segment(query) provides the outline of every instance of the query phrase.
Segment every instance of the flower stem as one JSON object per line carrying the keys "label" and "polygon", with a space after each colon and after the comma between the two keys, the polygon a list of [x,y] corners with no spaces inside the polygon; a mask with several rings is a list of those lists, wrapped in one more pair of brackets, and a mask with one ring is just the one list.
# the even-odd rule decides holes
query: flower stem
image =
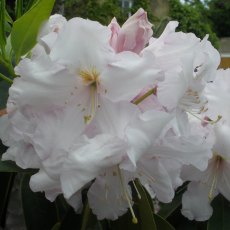
{"label": "flower stem", "polygon": [[9,83],[10,84],[14,83],[13,82],[11,79],[0,73],[0,78]]}
{"label": "flower stem", "polygon": [[133,104],[136,104],[137,105],[147,98],[149,96],[153,94],[156,94],[156,88],[152,88],[154,89],[151,89],[145,93],[145,94],[141,96],[137,99],[134,101],[133,100]]}

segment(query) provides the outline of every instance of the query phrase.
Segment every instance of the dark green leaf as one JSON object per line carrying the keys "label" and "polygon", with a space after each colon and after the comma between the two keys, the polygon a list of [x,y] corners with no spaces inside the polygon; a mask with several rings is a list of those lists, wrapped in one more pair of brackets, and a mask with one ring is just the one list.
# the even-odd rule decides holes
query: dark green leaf
{"label": "dark green leaf", "polygon": [[1,161],[0,159],[0,172],[20,172],[33,173],[37,171],[38,170],[32,169],[23,169],[19,167],[12,161]]}
{"label": "dark green leaf", "polygon": [[1,182],[0,191],[0,221],[1,221],[0,225],[3,226],[4,226],[5,222],[6,209],[7,207],[9,197],[13,182],[14,178],[14,173],[0,173],[0,184]]}
{"label": "dark green leaf", "polygon": [[5,20],[9,23],[13,24],[13,21],[11,17],[5,9]]}
{"label": "dark green leaf", "polygon": [[[2,109],[6,108],[6,102],[8,98],[8,90],[10,86],[11,85],[6,82],[7,81],[0,80],[0,109]],[[1,72],[1,67],[0,70]]]}
{"label": "dark green leaf", "polygon": [[158,230],[175,230],[175,228],[168,222],[160,216],[156,214],[154,214],[154,217],[156,225]]}
{"label": "dark green leaf", "polygon": [[53,226],[51,230],[60,230],[61,223],[57,222],[59,223],[57,223]]}
{"label": "dark green leaf", "polygon": [[36,193],[32,192],[29,186],[30,175],[26,174],[25,174],[21,182],[21,192],[22,204],[27,230],[50,230],[58,221],[55,204],[51,202],[46,199],[43,193]]}
{"label": "dark green leaf", "polygon": [[91,228],[93,229],[97,224],[97,220],[96,216],[92,213],[92,211],[89,206],[88,202],[87,201],[85,205],[84,205],[82,220],[81,230],[88,230],[86,229]]}
{"label": "dark green leaf", "polygon": [[109,227],[110,225],[109,229],[114,230],[119,230],[117,229],[122,230],[122,229],[129,230],[141,230],[141,228],[140,223],[136,224],[135,225],[132,221],[132,217],[129,211],[128,212],[117,219],[118,220],[113,221],[109,221]]}
{"label": "dark green leaf", "polygon": [[144,230],[153,230],[157,229],[156,226],[154,218],[154,215],[152,210],[151,205],[147,196],[146,192],[141,185],[138,180],[135,180],[135,182],[137,189],[139,192],[141,196],[141,200],[140,198],[137,202],[139,212],[141,229]]}
{"label": "dark green leaf", "polygon": [[213,200],[212,204],[213,210],[213,214],[211,218],[209,219],[208,224],[208,230],[229,230],[230,228],[230,202],[221,195],[219,195]]}
{"label": "dark green leaf", "polygon": [[1,0],[0,3],[0,43],[1,51],[3,58],[5,55],[5,49],[6,41],[5,26],[5,0]]}
{"label": "dark green leaf", "polygon": [[40,0],[37,4],[24,14],[24,15],[14,22],[11,35],[11,39],[12,47],[15,53],[16,57],[16,62],[18,62],[20,57],[21,56],[25,54],[30,50],[32,49],[36,42],[37,35],[41,25],[49,17],[53,7],[55,0]]}
{"label": "dark green leaf", "polygon": [[23,0],[16,0],[15,7],[15,14],[17,19],[21,17],[23,14]]}
{"label": "dark green leaf", "polygon": [[69,209],[65,216],[61,222],[61,224],[59,230],[75,230],[80,229],[81,225],[81,215],[77,215],[74,211],[73,208],[69,207]]}

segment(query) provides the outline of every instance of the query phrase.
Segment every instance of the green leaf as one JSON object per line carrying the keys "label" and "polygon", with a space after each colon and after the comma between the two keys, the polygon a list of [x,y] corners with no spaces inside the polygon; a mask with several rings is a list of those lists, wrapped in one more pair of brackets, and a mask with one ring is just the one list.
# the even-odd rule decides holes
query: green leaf
{"label": "green leaf", "polygon": [[13,21],[11,17],[8,13],[6,9],[5,11],[5,19],[8,23],[13,24]]}
{"label": "green leaf", "polygon": [[2,109],[6,108],[6,102],[8,98],[8,90],[10,86],[11,85],[6,82],[2,80],[0,80],[0,109]]}
{"label": "green leaf", "polygon": [[97,224],[97,220],[96,216],[92,213],[92,211],[89,206],[88,202],[86,202],[84,206],[82,220],[81,230],[87,230],[89,228],[94,228]]}
{"label": "green leaf", "polygon": [[16,62],[17,64],[20,58],[20,57],[30,51],[33,47],[35,45],[38,32],[43,22],[49,17],[53,7],[55,0],[41,0],[35,5],[21,17],[13,23],[13,26],[11,35],[11,39],[12,47],[15,53],[16,57]]}
{"label": "green leaf", "polygon": [[168,222],[160,216],[156,214],[154,214],[155,222],[158,230],[175,230],[175,228]]}
{"label": "green leaf", "polygon": [[36,4],[39,0],[28,0],[28,1],[25,8],[25,12],[29,10],[29,8],[30,10],[32,6]]}
{"label": "green leaf", "polygon": [[58,221],[55,204],[53,201],[53,203],[49,201],[45,198],[44,194],[39,192],[37,193],[32,192],[29,186],[30,175],[29,174],[25,174],[22,179],[21,184],[21,192],[22,206],[27,230],[48,230],[52,228]]}
{"label": "green leaf", "polygon": [[60,230],[61,223],[59,222],[57,223],[53,226],[51,230]]}
{"label": "green leaf", "polygon": [[59,230],[75,230],[80,229],[81,225],[81,215],[77,215],[71,206],[70,208],[69,206],[69,209],[66,214],[62,221],[61,220],[61,224]]}
{"label": "green leaf", "polygon": [[12,161],[1,161],[0,159],[0,172],[18,172],[33,173],[37,171],[38,170],[32,169],[23,169],[19,167]]}
{"label": "green leaf", "polygon": [[138,199],[137,203],[139,212],[141,229],[144,230],[156,230],[156,224],[154,218],[154,214],[150,203],[145,190],[144,190],[142,186],[138,180],[135,180],[135,184],[139,193],[140,193],[141,197],[141,199]]}
{"label": "green leaf", "polygon": [[3,226],[4,226],[5,222],[6,209],[7,207],[8,201],[12,186],[14,179],[14,173],[0,173],[0,180],[1,184],[0,189],[0,222],[1,220],[0,225]]}
{"label": "green leaf", "polygon": [[5,0],[1,0],[0,3],[0,45],[2,56],[5,57],[5,49],[6,41],[5,26]]}
{"label": "green leaf", "polygon": [[17,19],[21,17],[23,14],[23,0],[16,0],[15,7],[15,14]]}
{"label": "green leaf", "polygon": [[219,195],[213,200],[212,204],[213,210],[213,214],[211,218],[209,220],[207,229],[210,230],[229,230],[230,228],[230,202],[221,195]]}

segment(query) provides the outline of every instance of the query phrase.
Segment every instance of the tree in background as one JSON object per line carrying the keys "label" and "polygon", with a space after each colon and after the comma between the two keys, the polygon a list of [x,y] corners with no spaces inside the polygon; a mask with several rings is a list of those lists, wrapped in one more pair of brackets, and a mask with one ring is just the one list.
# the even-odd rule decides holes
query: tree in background
{"label": "tree in background", "polygon": [[153,23],[153,22],[157,21],[157,18],[153,15],[152,4],[152,0],[141,0],[143,1],[137,0],[133,0],[133,6],[131,10],[131,13],[134,14],[139,8],[143,8],[147,12],[149,21]]}
{"label": "tree in background", "polygon": [[229,37],[230,35],[230,0],[208,0],[206,1],[209,8],[208,12],[208,16],[212,24],[215,31],[219,37]]}
{"label": "tree in background", "polygon": [[68,18],[79,16],[84,18],[88,18],[92,20],[96,20],[105,25],[109,23],[114,16],[117,17],[118,21],[123,22],[125,17],[123,16],[119,1],[115,0],[106,0],[102,1],[90,0],[83,0],[85,1],[79,0],[66,0],[65,3],[65,16]]}
{"label": "tree in background", "polygon": [[170,4],[169,11],[169,16],[170,16],[172,20],[176,20],[180,22],[178,29],[179,30],[185,32],[191,32],[195,33],[197,37],[202,38],[207,34],[209,34],[209,39],[213,45],[217,48],[219,47],[217,35],[213,31],[212,26],[209,20],[207,11],[209,10],[202,4],[200,0],[192,0],[188,1],[184,4],[179,1],[181,0],[170,0],[169,3]]}

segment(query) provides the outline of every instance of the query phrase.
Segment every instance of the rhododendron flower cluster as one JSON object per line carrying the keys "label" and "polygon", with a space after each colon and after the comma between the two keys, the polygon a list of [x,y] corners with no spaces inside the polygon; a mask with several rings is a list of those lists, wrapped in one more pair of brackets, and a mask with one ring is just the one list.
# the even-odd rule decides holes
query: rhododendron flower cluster
{"label": "rhododendron flower cluster", "polygon": [[159,38],[155,38],[147,14],[143,9],[140,9],[120,27],[115,17],[107,27],[97,22],[80,18],[74,18],[68,21],[62,15],[52,15],[40,31],[36,45],[29,54],[23,57],[15,69],[17,76],[9,91],[9,98],[7,104],[7,113],[0,118],[0,137],[4,144],[9,147],[1,160],[14,160],[19,167],[40,169],[30,178],[30,187],[34,192],[43,191],[47,199],[53,202],[59,194],[63,194],[68,203],[73,206],[76,212],[82,210],[82,190],[86,190],[90,208],[99,220],[106,218],[114,220],[130,210],[134,223],[138,221],[133,210],[132,187],[139,194],[136,184],[137,178],[152,197],[166,203],[173,201],[175,189],[186,181],[191,181],[183,197],[182,213],[190,219],[205,220],[211,216],[212,210],[210,202],[220,192],[230,201],[230,165],[229,158],[230,148],[228,138],[230,134],[230,113],[228,104],[230,96],[230,70],[217,70],[221,56],[208,40],[208,36],[201,40],[191,33],[175,32],[178,22],[170,21]]}

